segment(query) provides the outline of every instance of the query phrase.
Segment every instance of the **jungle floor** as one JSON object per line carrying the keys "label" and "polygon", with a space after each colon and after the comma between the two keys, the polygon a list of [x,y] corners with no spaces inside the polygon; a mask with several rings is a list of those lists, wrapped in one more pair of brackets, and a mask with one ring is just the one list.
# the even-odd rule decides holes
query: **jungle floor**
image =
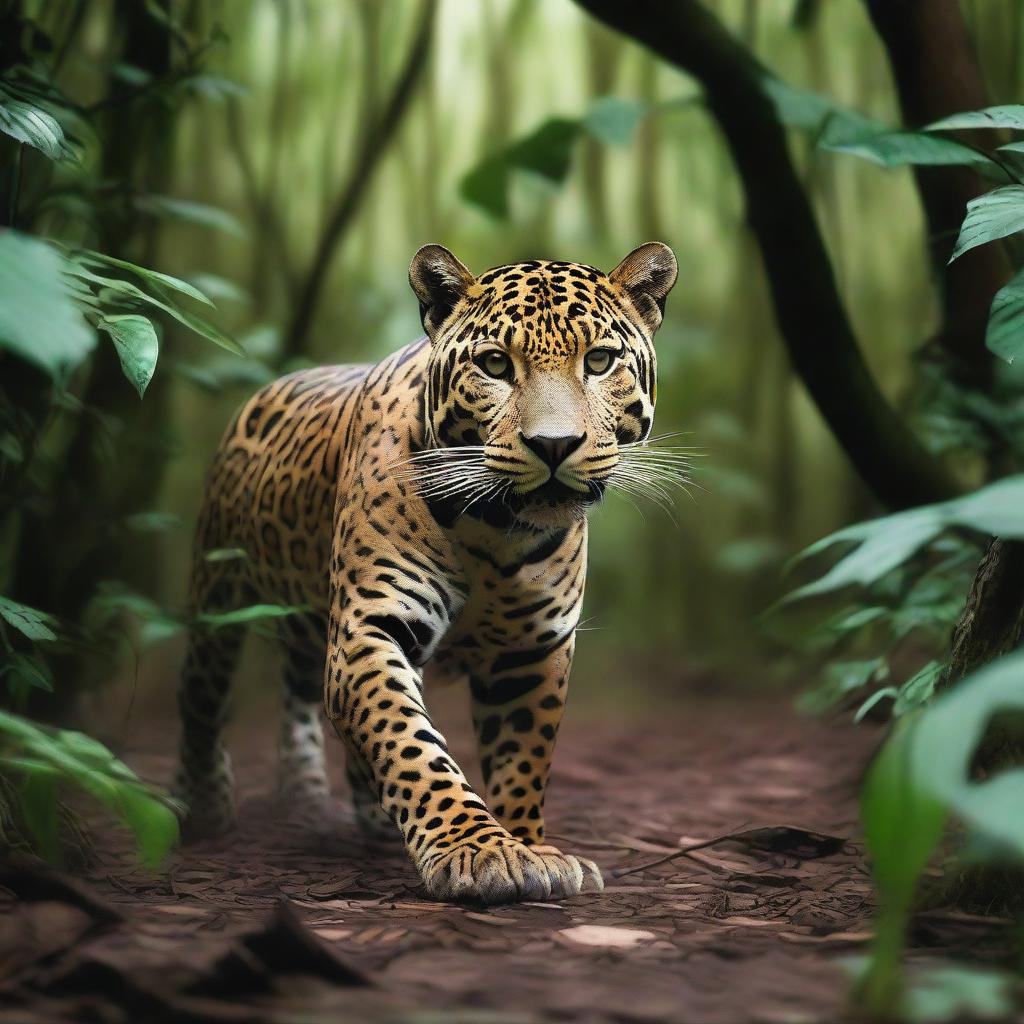
{"label": "jungle floor", "polygon": [[[0,1020],[28,1024],[47,1022],[301,1022],[378,1021],[414,1024],[529,1024],[533,1022],[786,1022],[835,1020],[842,1012],[848,977],[842,961],[866,951],[872,911],[872,890],[856,822],[856,786],[879,733],[871,727],[811,721],[791,712],[787,698],[734,701],[690,697],[663,711],[613,715],[585,706],[569,707],[546,812],[553,842],[598,861],[607,889],[568,900],[482,909],[427,902],[401,849],[360,846],[344,813],[325,837],[289,824],[272,800],[273,725],[268,715],[235,733],[232,742],[242,794],[240,832],[224,842],[194,846],[173,857],[166,873],[149,873],[135,865],[130,846],[113,829],[98,844],[92,864],[72,873],[50,873],[28,866],[4,869],[0,890]],[[912,958],[933,962],[951,954],[997,955],[1001,939],[985,921],[939,909],[920,916],[914,925]],[[125,757],[144,777],[166,781],[171,773],[173,727],[148,720],[133,732]],[[471,762],[469,737],[448,725],[454,753]],[[680,847],[725,836],[718,841],[668,860]]]}

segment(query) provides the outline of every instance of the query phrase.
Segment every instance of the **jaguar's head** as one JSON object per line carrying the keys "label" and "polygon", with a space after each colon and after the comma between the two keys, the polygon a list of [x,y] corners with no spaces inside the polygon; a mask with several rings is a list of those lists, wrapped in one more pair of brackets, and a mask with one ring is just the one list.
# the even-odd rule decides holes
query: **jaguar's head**
{"label": "jaguar's head", "polygon": [[610,274],[582,264],[538,260],[502,266],[475,277],[451,252],[439,245],[426,245],[415,254],[410,267],[410,283],[420,302],[422,321],[431,344],[425,391],[425,434],[427,451],[418,457],[417,472],[421,494],[481,513],[503,510],[524,526],[557,527],[581,515],[624,470],[622,455],[650,434],[656,401],[656,360],[652,339],[662,320],[665,300],[677,277],[676,257],[666,245],[652,241],[632,251]]}

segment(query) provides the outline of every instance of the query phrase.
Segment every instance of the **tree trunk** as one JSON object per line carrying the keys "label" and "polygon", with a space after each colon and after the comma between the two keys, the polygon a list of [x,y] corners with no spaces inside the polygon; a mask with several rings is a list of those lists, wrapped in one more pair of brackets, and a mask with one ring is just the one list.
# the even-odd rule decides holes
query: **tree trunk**
{"label": "tree trunk", "polygon": [[950,661],[942,686],[950,686],[994,659],[1019,647],[1024,639],[1024,542],[992,539],[979,565],[962,614],[953,631]]}
{"label": "tree trunk", "polygon": [[[983,344],[992,298],[1010,275],[1003,247],[996,245],[979,246],[952,264],[947,264],[968,202],[988,189],[977,173],[968,167],[917,166],[913,169],[929,230],[929,252],[940,287],[945,322],[936,341],[952,358],[954,376],[962,385],[987,388],[992,380],[992,357]],[[984,108],[990,102],[958,0],[865,0],[873,22],[887,50],[905,124],[912,129],[956,112]]]}

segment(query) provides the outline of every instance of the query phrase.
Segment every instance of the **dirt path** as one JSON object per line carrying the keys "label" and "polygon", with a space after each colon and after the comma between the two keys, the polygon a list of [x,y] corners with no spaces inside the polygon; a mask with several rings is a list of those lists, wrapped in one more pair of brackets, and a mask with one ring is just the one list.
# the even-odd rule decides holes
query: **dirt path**
{"label": "dirt path", "polygon": [[[281,820],[268,795],[272,742],[250,744],[236,765],[243,783],[242,831],[228,842],[193,847],[174,858],[167,875],[150,875],[134,866],[128,849],[112,841],[84,876],[100,905],[87,910],[69,905],[74,896],[13,905],[5,927],[0,1019],[7,1021],[325,1021],[464,1022],[605,1021],[654,1022],[823,1021],[836,1019],[846,984],[837,956],[864,948],[873,892],[856,835],[855,785],[875,737],[867,730],[802,720],[778,705],[702,703],[655,720],[606,724],[585,715],[569,725],[560,746],[547,816],[554,843],[592,856],[605,872],[607,890],[558,903],[475,909],[426,902],[401,850],[359,847],[345,821],[320,839]],[[684,844],[759,825],[791,826],[761,831],[628,874]],[[128,758],[145,776],[167,778],[171,759],[162,753]],[[606,751],[629,768],[611,775]],[[465,736],[456,738],[456,753],[468,750]]]}

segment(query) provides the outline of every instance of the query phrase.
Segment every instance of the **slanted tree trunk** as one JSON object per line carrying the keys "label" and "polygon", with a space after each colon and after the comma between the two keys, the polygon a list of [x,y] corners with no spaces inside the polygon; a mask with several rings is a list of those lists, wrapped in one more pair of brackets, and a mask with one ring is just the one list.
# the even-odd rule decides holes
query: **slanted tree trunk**
{"label": "slanted tree trunk", "polygon": [[760,248],[780,331],[794,366],[826,422],[859,473],[884,505],[897,509],[950,498],[960,489],[939,461],[928,452],[880,391],[866,364],[837,289],[830,258],[789,153],[784,129],[761,83],[768,72],[698,0],[678,0],[670,6],[650,0],[576,0],[580,6],[609,25],[634,38],[701,82],[708,109],[723,133],[743,185],[748,221]]}

